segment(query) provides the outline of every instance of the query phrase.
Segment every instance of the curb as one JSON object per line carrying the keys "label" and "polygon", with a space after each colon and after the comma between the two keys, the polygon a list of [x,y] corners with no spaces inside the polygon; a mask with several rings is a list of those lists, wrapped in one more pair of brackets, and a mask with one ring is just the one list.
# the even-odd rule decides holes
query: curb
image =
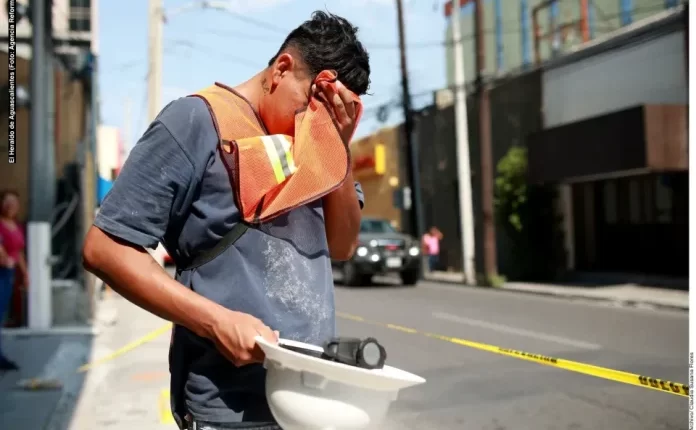
{"label": "curb", "polygon": [[627,307],[632,307],[636,308],[646,306],[653,308],[685,312],[689,312],[689,306],[684,306],[667,304],[649,301],[631,300],[623,300],[607,297],[586,296],[575,294],[567,294],[542,291],[537,291],[499,287],[470,286],[463,284],[460,280],[440,279],[436,277],[427,276],[422,279],[427,281],[455,285],[462,288],[483,289],[490,291],[509,293],[517,293],[549,297],[560,299],[573,300],[580,300],[600,302],[608,302]]}

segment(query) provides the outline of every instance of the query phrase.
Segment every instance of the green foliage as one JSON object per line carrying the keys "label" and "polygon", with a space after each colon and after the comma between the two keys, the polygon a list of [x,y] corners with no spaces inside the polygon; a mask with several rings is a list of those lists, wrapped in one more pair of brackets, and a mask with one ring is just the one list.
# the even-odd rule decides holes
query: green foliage
{"label": "green foliage", "polygon": [[498,225],[502,227],[502,231],[511,241],[515,264],[508,274],[510,278],[525,280],[546,280],[554,278],[564,265],[565,253],[563,246],[563,238],[560,228],[561,218],[556,214],[555,207],[557,195],[554,188],[550,186],[529,185],[527,178],[527,148],[513,146],[498,164],[495,185],[495,213]]}
{"label": "green foliage", "polygon": [[498,220],[507,225],[519,233],[523,228],[521,213],[527,200],[527,196],[528,190],[526,178],[527,166],[527,153],[526,148],[515,146],[510,149],[506,156],[501,159],[497,167],[498,176],[495,180],[495,203],[496,213],[501,215],[502,219]]}
{"label": "green foliage", "polygon": [[477,285],[486,287],[499,288],[503,286],[507,281],[507,277],[497,274],[489,275],[481,274],[477,274]]}

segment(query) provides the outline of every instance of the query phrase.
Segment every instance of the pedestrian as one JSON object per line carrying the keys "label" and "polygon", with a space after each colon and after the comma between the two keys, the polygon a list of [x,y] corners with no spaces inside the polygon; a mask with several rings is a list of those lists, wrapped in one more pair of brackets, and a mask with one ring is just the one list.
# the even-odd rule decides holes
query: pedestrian
{"label": "pedestrian", "polygon": [[[28,285],[28,274],[24,252],[25,246],[25,240],[23,231],[17,220],[20,206],[18,193],[10,191],[0,192],[0,246],[2,250],[0,254],[0,327],[4,326],[4,319],[10,305],[16,277],[20,277],[22,289]],[[18,370],[19,366],[5,356],[0,342],[0,370]]]}
{"label": "pedestrian", "polygon": [[424,234],[422,239],[422,243],[424,254],[427,255],[429,271],[433,272],[437,269],[439,264],[440,242],[443,237],[443,235],[436,226],[432,226],[429,231]]}
{"label": "pedestrian", "polygon": [[[255,175],[234,179],[238,171],[229,165],[229,143],[250,136],[241,134],[224,141],[220,135],[232,125],[262,131],[261,135],[295,135],[296,118],[308,105],[324,107],[334,119],[326,123],[335,130],[316,139],[328,143],[337,141],[346,149],[358,122],[355,98],[368,92],[370,70],[369,56],[357,37],[357,28],[342,17],[319,11],[289,34],[267,66],[247,81],[233,88],[217,84],[218,100],[188,96],[174,101],[164,108],[135,146],[103,203],[84,244],[83,255],[86,268],[99,276],[118,293],[143,308],[174,323],[170,353],[172,412],[180,428],[217,429],[226,428],[279,429],[266,401],[263,353],[254,341],[257,335],[276,343],[279,337],[320,345],[335,335],[335,312],[331,259],[349,260],[357,245],[363,196],[348,167],[345,179],[325,194],[259,224],[242,223],[250,213],[239,208],[244,204],[242,186],[259,183]],[[173,280],[145,249],[156,247],[161,242],[178,266]],[[221,118],[211,103],[222,100],[231,113]],[[318,79],[327,70],[335,71],[335,86]],[[205,261],[193,269],[189,263],[201,261]],[[231,240],[230,232],[242,232]]]}

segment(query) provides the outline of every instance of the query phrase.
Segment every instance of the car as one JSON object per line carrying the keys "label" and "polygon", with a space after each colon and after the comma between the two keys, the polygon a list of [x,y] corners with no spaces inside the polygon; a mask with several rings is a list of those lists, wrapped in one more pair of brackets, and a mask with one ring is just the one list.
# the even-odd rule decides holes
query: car
{"label": "car", "polygon": [[363,218],[361,222],[358,247],[350,260],[346,261],[332,261],[332,266],[342,274],[344,285],[362,285],[369,284],[373,276],[394,273],[399,274],[404,285],[415,285],[420,277],[422,260],[420,242],[412,237],[398,232],[388,220],[376,218]]}

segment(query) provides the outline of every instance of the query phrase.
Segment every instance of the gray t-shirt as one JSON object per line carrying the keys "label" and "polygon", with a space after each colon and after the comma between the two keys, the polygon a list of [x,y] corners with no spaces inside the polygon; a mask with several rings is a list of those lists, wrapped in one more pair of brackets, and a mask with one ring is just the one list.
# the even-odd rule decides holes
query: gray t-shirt
{"label": "gray t-shirt", "polygon": [[[150,126],[132,151],[113,187],[104,200],[94,224],[107,233],[139,246],[153,249],[160,241],[176,261],[185,261],[212,247],[240,220],[228,174],[218,151],[218,137],[209,111],[201,98],[187,97],[171,102]],[[246,232],[237,242],[214,260],[190,271],[177,272],[177,281],[230,310],[248,313],[260,319],[284,338],[320,345],[335,334],[335,314],[332,272],[325,231],[322,201],[317,200]],[[263,366],[253,365],[237,368],[222,356],[210,342],[177,325],[169,355],[173,406],[178,413],[182,405],[197,420],[213,422],[273,422],[265,399]],[[361,208],[363,203],[362,191],[356,182]]]}

